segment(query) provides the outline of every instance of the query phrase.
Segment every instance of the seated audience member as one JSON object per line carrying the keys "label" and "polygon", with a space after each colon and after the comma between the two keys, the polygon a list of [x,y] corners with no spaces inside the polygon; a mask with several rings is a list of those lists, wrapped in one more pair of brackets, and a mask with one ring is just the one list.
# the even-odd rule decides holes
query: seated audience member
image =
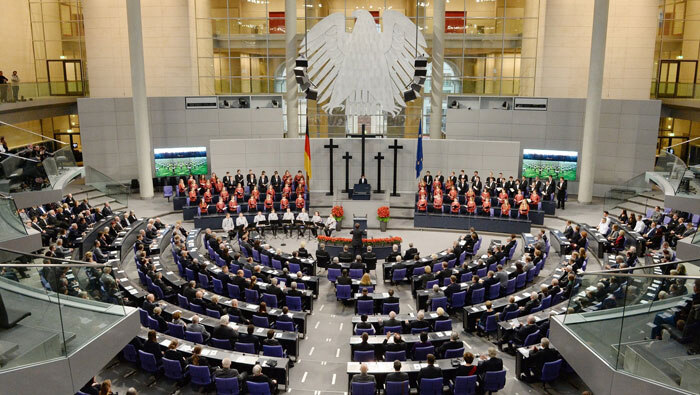
{"label": "seated audience member", "polygon": [[438,349],[438,355],[445,358],[445,354],[447,350],[457,349],[464,348],[464,344],[459,338],[459,334],[455,331],[453,331],[448,342],[443,343]]}
{"label": "seated audience member", "polygon": [[221,363],[221,367],[216,368],[212,374],[213,378],[239,378],[239,387],[244,379],[240,377],[240,375],[236,368],[231,368],[231,361],[228,357],[223,359]]}
{"label": "seated audience member", "polygon": [[474,375],[477,373],[477,366],[473,364],[474,359],[474,355],[470,352],[465,352],[463,356],[464,364],[460,364],[457,368],[455,374],[456,377],[466,377]]}
{"label": "seated audience member", "polygon": [[425,331],[425,332],[429,332],[430,330],[430,324],[428,321],[424,320],[424,313],[422,310],[418,312],[416,316],[416,320],[413,321],[409,323],[409,321],[405,321],[405,325],[407,325],[411,330],[416,329],[421,329]]}
{"label": "seated audience member", "polygon": [[204,326],[200,322],[200,318],[198,315],[194,315],[191,319],[191,323],[186,327],[186,331],[192,332],[196,332],[201,333],[205,342],[207,342],[211,336]]}
{"label": "seated audience member", "polygon": [[[400,333],[395,333],[387,332],[386,337],[383,342],[382,347],[385,354],[388,350],[390,352],[407,351],[407,344],[402,338]],[[392,338],[392,343],[388,343],[390,338]],[[391,326],[387,324],[386,326]],[[400,326],[399,324],[395,326]]]}
{"label": "seated audience member", "polygon": [[157,339],[157,334],[155,330],[149,330],[147,337],[147,341],[143,345],[141,350],[147,353],[153,354],[157,362],[159,362],[162,360],[163,354]]}
{"label": "seated audience member", "polygon": [[497,349],[494,347],[489,347],[487,353],[480,356],[480,360],[477,367],[477,373],[481,382],[484,380],[486,372],[500,371],[503,370],[503,360],[497,357]]}
{"label": "seated audience member", "polygon": [[187,365],[187,361],[181,352],[177,350],[179,343],[177,339],[173,339],[168,346],[168,348],[165,352],[163,357],[167,359],[180,362],[181,369],[185,369]]}
{"label": "seated audience member", "polygon": [[386,383],[393,382],[400,382],[409,381],[409,377],[407,373],[401,371],[402,364],[399,360],[395,360],[393,364],[394,372],[388,374],[386,378]]}
{"label": "seated audience member", "polygon": [[414,344],[412,351],[412,355],[414,355],[415,357],[416,349],[419,348],[429,347],[433,345],[432,344],[428,339],[428,331],[424,331],[426,332],[421,332],[419,336],[419,341]]}
{"label": "seated audience member", "polygon": [[351,383],[360,383],[371,382],[375,383],[375,387],[376,385],[376,380],[374,376],[367,373],[368,371],[368,366],[365,362],[360,365],[360,373],[353,376],[351,380]]}
{"label": "seated audience member", "polygon": [[263,374],[261,365],[257,364],[252,368],[252,376],[248,376],[245,381],[247,382],[262,383],[266,383],[269,385],[271,394],[277,393],[277,381],[268,377],[267,375]]}
{"label": "seated audience member", "polygon": [[419,372],[418,377],[418,385],[420,386],[422,379],[443,378],[441,367],[435,366],[435,355],[431,354],[427,354],[427,366],[422,368]]}
{"label": "seated audience member", "polygon": [[561,357],[558,351],[550,348],[550,342],[548,338],[543,337],[540,344],[540,348],[533,346],[527,359],[525,359],[525,367],[524,372],[520,377],[526,381],[529,381],[533,379],[539,380],[545,363],[551,362],[555,361]]}

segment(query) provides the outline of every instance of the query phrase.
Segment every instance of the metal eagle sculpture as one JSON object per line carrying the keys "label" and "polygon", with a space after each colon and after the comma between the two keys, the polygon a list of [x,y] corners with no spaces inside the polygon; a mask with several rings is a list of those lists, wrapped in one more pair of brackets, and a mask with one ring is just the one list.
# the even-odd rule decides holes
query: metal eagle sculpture
{"label": "metal eagle sculpture", "polygon": [[412,21],[400,12],[388,10],[382,14],[383,31],[379,32],[373,16],[367,10],[356,10],[351,14],[356,20],[351,33],[346,32],[346,21],[343,13],[334,13],[321,20],[311,29],[301,44],[301,53],[306,55],[309,63],[308,70],[309,79],[318,89],[318,102],[327,113],[336,108],[345,109],[345,115],[374,115],[379,110],[397,115],[406,104],[401,93],[412,82],[414,71],[414,60],[417,54],[424,55],[427,45],[423,36]]}

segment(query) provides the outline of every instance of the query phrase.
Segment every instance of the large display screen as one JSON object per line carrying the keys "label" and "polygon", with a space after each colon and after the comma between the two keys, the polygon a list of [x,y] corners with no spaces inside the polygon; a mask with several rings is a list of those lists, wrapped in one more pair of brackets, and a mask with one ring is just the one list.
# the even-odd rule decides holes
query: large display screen
{"label": "large display screen", "polygon": [[529,178],[533,178],[538,175],[541,178],[545,178],[550,175],[555,179],[562,177],[566,180],[576,181],[578,152],[574,151],[543,150],[533,149],[523,149],[523,155],[522,176]]}
{"label": "large display screen", "polygon": [[208,171],[208,167],[206,151],[206,147],[181,147],[177,148],[158,148],[154,149],[155,170],[156,177],[182,176],[195,175],[206,175]]}

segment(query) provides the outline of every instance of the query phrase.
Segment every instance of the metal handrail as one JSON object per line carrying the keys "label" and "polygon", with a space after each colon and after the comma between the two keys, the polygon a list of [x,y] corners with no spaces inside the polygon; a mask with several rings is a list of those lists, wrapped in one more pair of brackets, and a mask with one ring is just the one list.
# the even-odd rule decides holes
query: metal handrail
{"label": "metal handrail", "polygon": [[66,145],[69,144],[69,143],[58,140],[32,131],[27,129],[22,128],[12,124],[10,124],[0,120],[0,124],[3,125],[7,126],[26,132],[36,136],[42,137],[42,139],[50,140],[56,142]]}
{"label": "metal handrail", "polygon": [[5,155],[11,157],[17,158],[23,160],[32,162],[39,163],[39,160],[23,157],[18,155],[7,152],[4,152],[0,154],[3,155]]}
{"label": "metal handrail", "polygon": [[665,266],[673,264],[674,265],[681,263],[697,262],[700,263],[696,258],[695,260],[690,260],[667,262],[647,265],[643,265],[632,267],[625,268],[607,269],[600,270],[594,271],[588,271],[580,273],[582,275],[605,274],[621,272],[625,272],[643,269]]}
{"label": "metal handrail", "polygon": [[[47,260],[56,261],[60,261],[60,264],[64,266],[72,266],[93,265],[88,267],[104,267],[108,265],[104,264],[91,264],[84,261],[78,261],[70,259],[64,258],[48,257],[48,256],[24,252],[10,249],[6,248],[0,248],[0,252],[5,252],[18,255]],[[20,267],[29,267],[33,265],[41,265],[39,264],[0,264],[0,267],[7,265],[16,265]],[[46,266],[55,267],[55,265],[43,265]]]}

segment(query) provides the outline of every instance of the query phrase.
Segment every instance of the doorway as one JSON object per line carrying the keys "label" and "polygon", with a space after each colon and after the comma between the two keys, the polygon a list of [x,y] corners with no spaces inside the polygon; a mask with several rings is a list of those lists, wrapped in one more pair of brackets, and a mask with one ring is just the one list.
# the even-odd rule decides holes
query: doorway
{"label": "doorway", "polygon": [[694,96],[698,62],[697,60],[660,60],[657,78],[656,97],[678,98],[693,98]]}
{"label": "doorway", "polygon": [[83,69],[81,60],[62,60],[47,60],[47,71],[49,86],[49,91],[51,96],[84,96]]}

